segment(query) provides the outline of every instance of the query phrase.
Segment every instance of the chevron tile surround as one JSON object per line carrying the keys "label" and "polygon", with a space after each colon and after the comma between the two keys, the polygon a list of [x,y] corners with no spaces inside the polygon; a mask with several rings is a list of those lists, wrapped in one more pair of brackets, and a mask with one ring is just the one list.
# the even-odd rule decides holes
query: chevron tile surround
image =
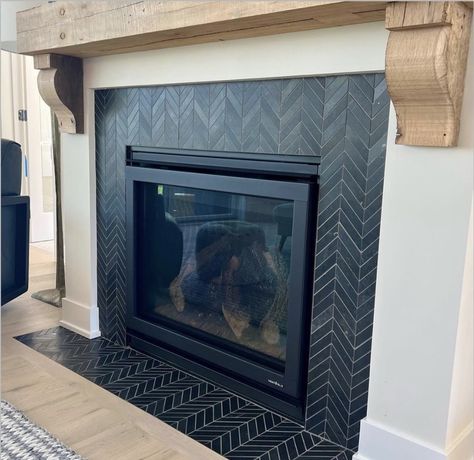
{"label": "chevron tile surround", "polygon": [[[306,418],[306,430],[352,450],[357,448],[360,422],[366,413],[375,286],[389,100],[382,73],[278,80],[118,89],[96,91],[96,130],[98,297],[101,330],[104,336],[119,345],[125,344],[125,145],[135,145],[281,154],[321,154],[321,168],[314,293],[311,330]],[[123,394],[136,390],[131,379],[129,389],[122,389]]]}
{"label": "chevron tile surround", "polygon": [[63,328],[57,327],[16,337],[17,340],[154,416],[229,459],[236,460],[294,460],[299,459],[350,460],[352,453],[345,449],[306,431],[302,427],[229,392],[147,356],[125,347],[116,345],[104,338],[90,340]]}

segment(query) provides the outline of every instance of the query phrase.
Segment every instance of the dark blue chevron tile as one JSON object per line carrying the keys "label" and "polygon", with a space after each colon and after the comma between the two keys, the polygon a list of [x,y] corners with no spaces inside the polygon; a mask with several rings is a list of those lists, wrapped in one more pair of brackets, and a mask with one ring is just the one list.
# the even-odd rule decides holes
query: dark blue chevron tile
{"label": "dark blue chevron tile", "polygon": [[341,194],[343,181],[342,180],[342,171],[338,171],[330,177],[326,177],[324,187],[321,187],[319,201],[319,212],[318,216],[323,222],[329,216],[334,214],[338,209],[340,205]]}
{"label": "dark blue chevron tile", "polygon": [[194,89],[194,100],[193,137],[193,149],[205,149],[209,148],[209,135],[210,113],[210,89],[209,85],[196,85]]}
{"label": "dark blue chevron tile", "polygon": [[312,448],[308,450],[299,456],[298,456],[296,460],[339,460],[350,459],[352,455],[349,455],[344,448],[334,445],[325,441],[321,441]]}
{"label": "dark blue chevron tile", "polygon": [[131,145],[137,145],[139,142],[139,121],[140,117],[139,102],[139,88],[131,88],[126,90],[127,92],[127,123],[128,129],[127,142]]}
{"label": "dark blue chevron tile", "polygon": [[115,350],[113,347],[106,347],[99,351],[101,352],[81,353],[79,355],[67,357],[63,360],[52,357],[51,358],[60,363],[69,369],[75,372],[80,373],[87,371],[89,369],[93,369],[126,359],[132,356],[136,356],[138,354],[132,350],[128,349]]}
{"label": "dark blue chevron tile", "polygon": [[242,151],[242,132],[243,110],[243,83],[237,82],[226,84],[225,115],[225,150],[230,151]]}
{"label": "dark blue chevron tile", "polygon": [[152,368],[156,361],[147,358],[142,355],[137,354],[137,356],[130,356],[121,360],[95,368],[89,368],[81,372],[82,376],[101,386],[114,381],[128,377],[128,376],[136,374]]}
{"label": "dark blue chevron tile", "polygon": [[[166,114],[165,108],[166,102],[165,104],[166,93],[164,87],[157,87],[152,89],[152,99],[151,103],[152,111],[151,115],[152,137],[152,145],[159,146],[164,134]],[[137,145],[134,143],[129,141],[128,145]],[[129,103],[129,112],[132,106]]]}
{"label": "dark blue chevron tile", "polygon": [[[346,126],[346,150],[350,155],[354,156],[359,167],[363,166],[367,161],[368,154],[368,150],[370,143],[370,119],[366,120],[359,118],[362,114],[354,113],[353,109],[347,111]],[[363,126],[364,120],[367,127]]]}
{"label": "dark blue chevron tile", "polygon": [[261,109],[261,82],[243,82],[243,89],[242,120],[242,151],[247,152],[258,152],[260,145],[260,131]]}
{"label": "dark blue chevron tile", "polygon": [[194,118],[195,114],[194,109],[194,103],[195,99],[194,94],[194,87],[189,85],[178,86],[179,97],[178,140],[178,146],[181,148],[193,148],[193,137],[195,132],[194,127]]}
{"label": "dark blue chevron tile", "polygon": [[181,379],[134,397],[127,401],[156,416],[157,416],[180,405],[188,402],[195,398],[214,390],[214,386],[197,378],[189,376],[185,376]]}
{"label": "dark blue chevron tile", "polygon": [[[366,392],[357,393],[367,382],[369,369],[371,324],[373,313],[389,102],[383,73],[294,79],[104,90],[96,91],[97,258],[98,300],[101,331],[105,337],[119,344],[125,344],[125,199],[124,164],[125,146],[151,142],[154,146],[204,148],[256,152],[322,155],[316,255],[316,264],[309,361],[307,419],[306,427],[354,448],[357,443],[357,422],[338,427],[335,402],[341,388],[348,383],[353,390],[345,411],[349,414],[366,399]],[[86,361],[71,357],[66,346],[38,343],[34,345],[40,351],[80,372],[91,366],[101,366],[126,356],[122,351],[110,349],[104,354],[83,350]],[[335,374],[342,381],[329,386],[328,379]],[[132,384],[133,376],[128,381],[131,393],[141,387]]]}
{"label": "dark blue chevron tile", "polygon": [[217,389],[202,396],[193,399],[186,403],[177,406],[160,414],[160,419],[186,434],[199,429],[215,420],[229,414],[248,403],[244,400],[224,390]]}
{"label": "dark blue chevron tile", "polygon": [[330,115],[334,111],[338,112],[337,107],[341,100],[347,99],[349,78],[348,76],[341,75],[339,76],[331,76],[326,78],[325,88],[324,105],[324,116],[325,120],[331,120]]}
{"label": "dark blue chevron tile", "polygon": [[357,102],[357,103],[364,112],[366,116],[370,119],[372,110],[372,106],[374,97],[374,82],[373,75],[370,76],[370,81],[363,75],[351,75],[349,78],[349,88],[348,90],[350,98]]}
{"label": "dark blue chevron tile", "polygon": [[328,139],[336,135],[336,133],[342,133],[339,135],[344,136],[347,122],[347,107],[348,97],[342,85],[339,89],[340,97],[337,94],[331,101],[332,105],[324,108],[324,114],[322,143],[325,145]]}
{"label": "dark blue chevron tile", "polygon": [[[281,422],[281,423],[228,453],[226,456],[229,460],[254,459],[273,459],[273,458],[289,460],[297,457],[297,449],[294,437],[303,437],[301,428],[296,424],[289,422]],[[305,439],[308,444],[307,448],[314,446],[313,436],[307,434]]]}
{"label": "dark blue chevron tile", "polygon": [[360,387],[356,393],[355,391],[353,396],[351,393],[352,400],[351,401],[349,421],[350,424],[359,422],[365,415],[365,411],[361,418],[356,412],[360,410],[366,411],[366,403],[365,399],[368,388],[368,382],[364,382],[358,387]]}
{"label": "dark blue chevron tile", "polygon": [[185,375],[180,371],[165,364],[160,363],[157,367],[153,367],[142,372],[127,376],[127,377],[102,385],[106,389],[123,399],[130,400],[143,394],[148,393],[156,389],[177,381],[183,379]]}
{"label": "dark blue chevron tile", "polygon": [[[367,307],[363,306],[359,306],[357,314],[357,322],[358,320],[357,327],[358,333],[365,333],[363,332],[367,327],[372,327],[374,314],[373,310],[371,310],[369,305],[373,302],[373,299],[368,299],[370,300],[366,303]],[[371,336],[369,339],[371,340]]]}
{"label": "dark blue chevron tile", "polygon": [[241,408],[199,429],[189,433],[189,436],[198,441],[203,443],[222,455],[226,455],[230,451],[235,449],[242,444],[270,429],[282,421],[281,417],[252,404],[248,404]]}
{"label": "dark blue chevron tile", "polygon": [[327,418],[325,428],[325,437],[335,443],[339,445],[347,443],[346,437],[347,425],[346,427],[347,422],[339,420],[334,417],[334,410],[332,406],[332,400],[329,396],[328,401],[328,406],[326,414]]}
{"label": "dark blue chevron tile", "polygon": [[301,120],[301,154],[309,155],[319,153],[321,144],[324,104],[324,80],[317,78],[309,78],[303,80],[303,96]]}
{"label": "dark blue chevron tile", "polygon": [[361,105],[362,100],[356,100],[350,93],[348,100],[347,123],[347,133],[346,137],[354,146],[362,148],[359,153],[362,157],[367,157],[367,149],[370,145],[371,123],[372,121],[370,113],[372,109],[372,105],[369,101],[369,114]]}
{"label": "dark blue chevron tile", "polygon": [[[329,345],[318,353],[318,356],[313,358],[310,362],[311,367],[309,374],[309,379],[312,383],[311,393],[308,396],[308,407],[313,402],[320,399],[324,395],[321,393],[323,388],[327,388],[329,380],[328,376],[329,374],[330,355],[331,349]],[[318,386],[316,383],[317,381],[321,383]]]}
{"label": "dark blue chevron tile", "polygon": [[354,453],[353,451],[348,450],[344,450],[336,456],[333,460],[352,460]]}
{"label": "dark blue chevron tile", "polygon": [[284,154],[299,154],[301,141],[302,115],[303,89],[303,81],[298,79],[282,80],[281,113],[280,111],[281,121],[280,142],[279,153]]}
{"label": "dark blue chevron tile", "polygon": [[[345,200],[354,210],[357,214],[356,217],[362,224],[364,219],[363,208],[365,197],[365,179],[363,182],[357,181],[346,167],[343,170],[343,174],[341,188],[340,192]],[[344,156],[345,162],[350,161],[348,156]]]}
{"label": "dark blue chevron tile", "polygon": [[337,236],[331,231],[334,227],[334,226],[339,224],[339,214],[341,207],[341,195],[340,195],[342,184],[339,179],[338,182],[331,191],[333,195],[326,195],[326,201],[323,209],[321,209],[320,215],[319,228],[322,228],[318,241],[318,249],[325,247],[324,239],[328,236]]}
{"label": "dark blue chevron tile", "polygon": [[209,91],[210,89],[209,130],[209,148],[215,150],[224,150],[225,144],[225,117],[226,95],[226,84],[215,84],[210,86]]}
{"label": "dark blue chevron tile", "polygon": [[357,351],[361,345],[366,343],[366,342],[371,340],[373,327],[372,324],[372,320],[369,325],[363,329],[360,327],[360,321],[358,324],[358,330],[355,343],[355,354],[359,353]]}
{"label": "dark blue chevron tile", "polygon": [[281,80],[270,81],[262,82],[261,97],[260,141],[259,152],[270,153],[278,153],[280,142],[281,116],[280,117],[281,99]]}
{"label": "dark blue chevron tile", "polygon": [[139,137],[140,145],[147,146],[152,145],[152,126],[151,122],[152,106],[151,88],[140,88],[138,97],[139,103],[139,116],[138,120],[139,128]]}

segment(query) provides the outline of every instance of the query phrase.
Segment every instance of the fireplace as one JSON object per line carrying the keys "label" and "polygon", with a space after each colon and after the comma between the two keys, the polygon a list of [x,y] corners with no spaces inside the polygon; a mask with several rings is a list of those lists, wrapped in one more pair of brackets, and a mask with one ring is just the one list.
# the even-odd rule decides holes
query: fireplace
{"label": "fireplace", "polygon": [[128,148],[126,171],[127,237],[127,330],[129,341],[136,347],[165,358],[212,379],[291,417],[302,420],[306,392],[309,327],[311,306],[318,168],[319,158],[314,156],[283,156],[153,148]]}
{"label": "fireplace", "polygon": [[[131,345],[188,372],[203,376],[204,380],[218,382],[216,388],[224,387],[274,412],[284,413],[303,424],[306,430],[352,449],[357,447],[360,419],[366,415],[372,323],[375,289],[389,100],[383,73],[333,76],[102,89],[95,91],[95,116],[97,191],[97,298],[101,334],[114,343]],[[217,184],[219,176],[257,178],[264,180],[297,183],[312,182],[318,174],[318,186],[312,197],[310,217],[317,221],[317,242],[313,247],[307,242],[307,253],[315,258],[314,270],[308,284],[306,309],[312,302],[311,313],[305,311],[303,342],[309,334],[309,347],[302,345],[302,371],[301,396],[295,397],[282,393],[277,385],[259,382],[209,364],[164,341],[162,330],[174,331],[162,322],[137,317],[129,310],[132,303],[127,298],[130,265],[127,214],[131,208],[126,199],[126,166],[130,170],[144,169],[148,174],[168,168],[167,172],[213,172],[211,184]],[[178,198],[180,214],[173,217],[178,225],[183,225],[191,197],[185,189]],[[130,323],[131,318],[148,328],[139,333]],[[170,151],[167,147],[175,149],[195,149],[208,152],[197,153]],[[289,251],[294,235],[283,242],[283,252]],[[145,146],[161,149],[134,149],[126,146]],[[200,189],[186,181],[185,187]],[[285,366],[290,363],[287,350]]]}

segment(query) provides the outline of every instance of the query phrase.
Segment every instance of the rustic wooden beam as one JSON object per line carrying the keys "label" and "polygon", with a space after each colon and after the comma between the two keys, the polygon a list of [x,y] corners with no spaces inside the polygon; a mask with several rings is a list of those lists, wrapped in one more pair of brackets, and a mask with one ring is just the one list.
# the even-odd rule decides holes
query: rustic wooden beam
{"label": "rustic wooden beam", "polygon": [[82,59],[75,57],[52,54],[36,55],[34,61],[35,68],[40,70],[38,77],[38,86],[40,94],[44,100],[51,108],[58,120],[60,132],[77,134],[84,133],[83,83],[83,74]]}
{"label": "rustic wooden beam", "polygon": [[53,53],[81,57],[87,57],[146,50],[200,43],[242,38],[377,21],[382,21],[385,16],[386,1],[295,0],[291,1],[275,0],[234,1],[174,0],[161,1],[149,0],[107,0],[98,2],[72,1],[57,1],[17,13],[17,44],[18,52],[31,55]]}
{"label": "rustic wooden beam", "polygon": [[388,90],[397,114],[397,143],[407,145],[432,146],[453,146],[457,145],[472,16],[472,8],[461,2],[397,2],[388,5],[386,15],[386,28],[390,30],[386,53],[386,77]]}

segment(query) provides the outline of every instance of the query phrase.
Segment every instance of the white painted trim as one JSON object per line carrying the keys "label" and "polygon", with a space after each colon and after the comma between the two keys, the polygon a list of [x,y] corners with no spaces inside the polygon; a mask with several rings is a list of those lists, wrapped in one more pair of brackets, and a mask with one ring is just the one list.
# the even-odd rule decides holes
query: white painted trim
{"label": "white painted trim", "polygon": [[83,336],[92,339],[101,336],[98,323],[98,309],[95,307],[91,307],[81,304],[80,303],[67,298],[62,298],[62,318],[58,324]]}
{"label": "white painted trim", "polygon": [[340,74],[384,72],[385,50],[388,34],[383,22],[372,23],[298,32],[254,38],[242,39],[133,53],[97,57],[84,59],[84,87],[89,88],[110,88],[225,81],[269,79]]}
{"label": "white painted trim", "polygon": [[448,454],[448,460],[474,460],[474,425],[472,421],[469,426],[460,434],[454,443]]}
{"label": "white painted trim", "polygon": [[472,460],[472,447],[474,439],[474,433],[472,424],[460,435],[456,444],[449,452],[443,452],[434,446],[427,444],[415,439],[404,433],[395,432],[377,423],[364,419],[361,424],[359,451],[353,456],[353,460],[446,460]]}
{"label": "white painted trim", "polygon": [[92,331],[86,330],[74,325],[63,320],[60,320],[59,323],[61,326],[78,334],[90,339],[94,339],[95,338],[100,337],[101,334],[99,330],[94,330]]}

